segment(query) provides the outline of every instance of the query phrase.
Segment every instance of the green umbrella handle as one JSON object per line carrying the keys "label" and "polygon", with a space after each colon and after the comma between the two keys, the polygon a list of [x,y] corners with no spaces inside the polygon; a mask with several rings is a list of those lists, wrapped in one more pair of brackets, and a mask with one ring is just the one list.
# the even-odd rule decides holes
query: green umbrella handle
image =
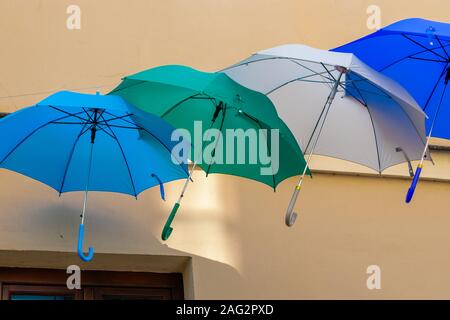
{"label": "green umbrella handle", "polygon": [[289,227],[293,226],[297,218],[298,214],[294,212],[294,208],[298,197],[300,192],[301,186],[297,185],[292,195],[285,217],[285,224]]}
{"label": "green umbrella handle", "polygon": [[177,211],[180,206],[181,205],[177,202],[174,206],[167,220],[163,229],[161,237],[163,241],[166,241],[170,236],[173,230],[173,229],[171,226],[171,224],[173,220],[175,217]]}

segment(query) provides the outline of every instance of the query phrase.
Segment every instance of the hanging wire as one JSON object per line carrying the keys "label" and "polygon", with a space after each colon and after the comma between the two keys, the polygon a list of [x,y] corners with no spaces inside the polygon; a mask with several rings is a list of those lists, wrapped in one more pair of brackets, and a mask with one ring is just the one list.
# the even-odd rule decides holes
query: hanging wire
{"label": "hanging wire", "polygon": [[[41,95],[55,93],[53,92],[58,91],[58,89],[54,90],[50,90],[38,92],[32,92],[13,95],[0,96],[0,99],[4,99],[19,98],[23,97]],[[108,87],[115,84],[117,82],[113,82],[115,83],[106,84],[98,86],[99,85],[94,86],[84,87],[61,88],[61,89],[66,90],[76,91],[81,90],[100,89],[101,88]]]}

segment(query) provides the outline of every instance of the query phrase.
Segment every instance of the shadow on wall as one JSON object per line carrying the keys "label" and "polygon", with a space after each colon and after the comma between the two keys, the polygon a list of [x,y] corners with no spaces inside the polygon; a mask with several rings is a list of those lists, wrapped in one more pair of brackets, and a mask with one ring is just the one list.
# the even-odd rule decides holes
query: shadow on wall
{"label": "shadow on wall", "polygon": [[[407,206],[404,202],[404,195],[409,186],[410,180],[377,176],[363,176],[316,173],[313,178],[306,180],[296,208],[300,217],[292,229],[284,226],[284,213],[298,178],[290,179],[282,183],[275,193],[268,187],[239,177],[212,175],[205,179],[200,171],[185,198],[184,209],[179,211],[172,238],[166,243],[172,248],[210,258],[222,255],[222,261],[234,267],[242,279],[237,286],[217,277],[214,270],[199,265],[195,276],[200,288],[197,292],[200,298],[276,299],[401,299],[448,298],[448,290],[441,280],[447,277],[447,271],[450,266],[450,256],[445,254],[450,240],[448,230],[450,219],[448,212],[450,185],[444,182],[422,181],[415,202]],[[369,290],[366,285],[368,276],[367,268],[372,265],[380,266],[382,271],[382,290]],[[209,195],[221,195],[216,207],[209,203]],[[196,209],[203,206],[208,208]]]}
{"label": "shadow on wall", "polygon": [[[169,199],[166,204],[161,201],[158,188],[151,189],[143,193],[137,202],[134,198],[124,195],[93,192],[89,194],[84,245],[86,249],[91,245],[95,248],[96,253],[92,262],[83,264],[76,254],[77,235],[83,198],[83,192],[63,194],[59,199],[56,192],[37,182],[12,172],[2,170],[0,182],[0,266],[46,268],[65,268],[71,264],[82,265],[82,269],[122,271],[163,272],[182,272],[184,276],[186,298],[194,298],[199,290],[205,291],[203,284],[207,283],[206,287],[213,286],[219,287],[224,278],[231,285],[235,287],[242,281],[239,273],[222,258],[222,262],[209,257],[205,246],[197,249],[189,228],[185,229],[182,223],[176,226],[175,236],[184,241],[186,250],[169,247],[167,243],[162,243],[159,238],[162,226],[173,202]],[[179,189],[182,181],[167,184],[166,191],[174,196]],[[219,242],[212,239],[213,243],[208,248],[214,252],[213,256],[221,256],[215,245]],[[194,219],[205,218],[202,214]],[[193,280],[198,276],[204,280]],[[181,217],[189,212],[180,213]],[[217,284],[214,279],[221,279]]]}
{"label": "shadow on wall", "polygon": [[[97,253],[92,263],[83,266],[90,268],[152,269],[158,267],[158,257],[167,257],[167,262],[159,265],[161,272],[168,272],[180,268],[176,259],[192,259],[181,268],[196,298],[203,299],[334,299],[449,298],[446,284],[450,260],[448,253],[450,217],[448,212],[450,185],[442,182],[422,181],[415,201],[410,205],[404,205],[404,193],[409,186],[409,180],[403,179],[325,174],[315,174],[313,179],[306,180],[298,204],[299,219],[293,228],[285,228],[283,216],[292,191],[296,182],[295,178],[283,182],[275,193],[268,187],[242,178],[212,174],[207,180],[202,172],[196,172],[194,182],[187,192],[173,225],[174,231],[170,239],[163,244],[160,240],[161,229],[182,187],[182,181],[166,184],[167,202],[161,202],[157,188],[144,192],[138,201],[124,195],[92,193],[88,205],[85,246],[93,245]],[[83,193],[64,194],[61,200],[47,187],[15,174],[2,171],[0,182],[0,249],[4,252],[14,251],[15,261],[31,265],[54,267],[61,262],[46,255],[21,256],[20,250],[64,252],[73,263],[80,262],[75,252],[77,232]],[[379,265],[382,270],[382,290],[368,290],[366,268],[371,265]],[[0,265],[7,262],[0,254]],[[115,256],[110,260],[101,260],[107,256]]]}

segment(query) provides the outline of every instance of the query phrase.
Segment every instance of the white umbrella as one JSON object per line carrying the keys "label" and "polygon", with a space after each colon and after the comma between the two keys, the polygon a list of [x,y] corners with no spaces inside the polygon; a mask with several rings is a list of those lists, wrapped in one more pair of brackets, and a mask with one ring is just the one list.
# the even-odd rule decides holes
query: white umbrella
{"label": "white umbrella", "polygon": [[[281,46],[261,51],[245,60],[224,70],[226,74],[239,83],[252,89],[266,94],[274,103],[280,116],[292,131],[304,153],[309,155],[307,159],[309,165],[312,154],[327,156],[355,162],[373,169],[380,173],[387,168],[400,163],[421,158],[425,143],[425,114],[406,90],[397,83],[366,65],[352,54],[332,52],[295,44]],[[286,224],[292,226],[297,216],[293,210],[305,173],[304,172],[294,192],[286,214]]]}

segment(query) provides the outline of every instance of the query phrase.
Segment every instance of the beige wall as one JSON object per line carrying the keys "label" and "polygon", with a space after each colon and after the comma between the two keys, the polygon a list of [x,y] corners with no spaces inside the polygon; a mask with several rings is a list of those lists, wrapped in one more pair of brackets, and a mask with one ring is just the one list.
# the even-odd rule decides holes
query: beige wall
{"label": "beige wall", "polygon": [[[138,201],[122,195],[91,194],[87,218],[86,243],[94,245],[97,253],[95,260],[83,267],[93,269],[184,272],[186,296],[193,298],[449,298],[450,238],[449,227],[450,155],[445,152],[434,152],[435,166],[427,164],[424,174],[427,179],[420,184],[413,204],[407,207],[402,200],[409,184],[404,166],[391,169],[381,178],[362,167],[318,157],[314,162],[315,176],[305,184],[298,207],[302,215],[293,229],[284,227],[283,214],[296,179],[285,181],[276,193],[266,186],[240,178],[214,175],[205,180],[203,172],[197,171],[175,223],[174,234],[167,243],[161,243],[159,236],[163,223],[181,187],[181,181],[167,184],[168,202],[161,202],[156,189],[146,191]],[[241,59],[258,50],[283,43],[298,42],[326,49],[368,33],[366,9],[370,3],[381,6],[383,25],[399,19],[418,16],[449,22],[450,1],[441,0],[418,1],[300,0],[165,0],[95,0],[0,0],[0,71],[0,111],[13,111],[33,103],[55,90],[66,89],[94,92],[96,86],[105,93],[126,74],[161,64],[181,63],[205,70],[217,70]],[[60,198],[47,187],[11,172],[0,171],[0,265],[19,266],[62,267],[78,261],[74,252],[82,198],[82,194],[65,194]],[[66,6],[77,3],[82,8],[82,30],[72,31],[66,29]],[[382,291],[369,291],[366,287],[366,267],[377,263],[382,269]]]}

